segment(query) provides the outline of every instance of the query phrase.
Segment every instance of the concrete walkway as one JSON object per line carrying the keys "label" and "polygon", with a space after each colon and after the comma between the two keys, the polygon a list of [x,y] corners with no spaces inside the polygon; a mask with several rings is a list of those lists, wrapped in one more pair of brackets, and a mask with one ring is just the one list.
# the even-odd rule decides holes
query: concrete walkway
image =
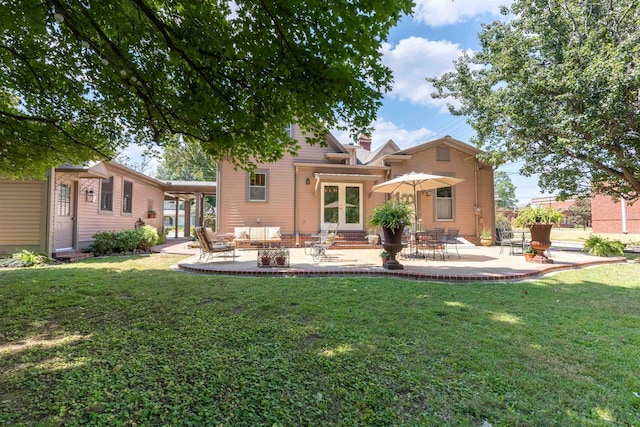
{"label": "concrete walkway", "polygon": [[389,271],[383,268],[378,249],[350,250],[327,250],[328,259],[316,261],[301,248],[290,248],[290,268],[268,268],[258,267],[257,249],[236,249],[235,257],[216,257],[207,262],[199,262],[199,249],[189,247],[190,241],[171,241],[161,247],[155,247],[154,252],[192,255],[177,265],[180,270],[205,274],[253,276],[293,276],[314,277],[337,276],[387,276],[418,280],[447,281],[457,282],[521,280],[555,271],[601,264],[625,262],[625,257],[604,258],[592,256],[578,251],[576,244],[554,244],[551,254],[554,264],[541,264],[526,262],[523,255],[508,255],[507,249],[500,255],[500,247],[486,247],[470,245],[459,245],[460,260],[455,253],[445,260],[398,258],[405,269]]}

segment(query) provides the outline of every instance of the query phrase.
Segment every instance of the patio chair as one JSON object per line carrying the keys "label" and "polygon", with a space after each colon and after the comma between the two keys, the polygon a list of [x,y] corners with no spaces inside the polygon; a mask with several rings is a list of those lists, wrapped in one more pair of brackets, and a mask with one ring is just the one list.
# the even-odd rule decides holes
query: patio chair
{"label": "patio chair", "polygon": [[505,247],[509,247],[509,255],[522,254],[524,249],[525,241],[522,235],[516,236],[513,230],[498,229],[498,234],[500,237],[500,254],[502,254]]}
{"label": "patio chair", "polygon": [[444,239],[444,228],[432,228],[428,229],[424,232],[426,238],[423,241],[423,246],[426,250],[432,254],[432,258],[435,260],[438,255],[443,260],[445,260],[445,252],[446,244],[443,239]]}
{"label": "patio chair", "polygon": [[310,243],[311,254],[316,262],[317,261],[327,258],[326,251],[329,248],[334,244],[337,235],[338,223],[323,223],[321,227],[320,233],[314,236],[317,240],[310,242],[305,242],[305,251],[306,251],[308,243]]}
{"label": "patio chair", "polygon": [[448,258],[449,254],[449,246],[452,245],[455,247],[456,253],[460,260],[460,255],[457,247],[458,243],[459,232],[460,228],[453,228],[449,227],[444,235],[443,241],[445,244],[445,253]]}
{"label": "patio chair", "polygon": [[233,261],[235,261],[235,244],[217,238],[211,230],[200,226],[194,229],[200,245],[200,256],[197,262],[199,262],[204,259],[204,263],[216,256],[224,256],[225,260],[227,256],[231,256]]}

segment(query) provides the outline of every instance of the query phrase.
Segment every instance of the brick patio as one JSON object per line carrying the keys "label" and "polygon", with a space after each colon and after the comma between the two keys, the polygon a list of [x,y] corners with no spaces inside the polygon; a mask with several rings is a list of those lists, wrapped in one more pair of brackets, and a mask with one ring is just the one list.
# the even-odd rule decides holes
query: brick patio
{"label": "brick patio", "polygon": [[604,258],[591,256],[576,250],[575,244],[560,245],[552,249],[552,258],[555,264],[537,264],[525,262],[523,255],[500,254],[500,248],[465,245],[458,246],[461,258],[457,258],[455,254],[445,260],[398,258],[405,269],[391,271],[384,269],[379,254],[379,249],[362,249],[354,250],[346,249],[328,250],[327,254],[332,259],[316,262],[300,248],[290,248],[290,268],[267,268],[257,267],[257,249],[237,249],[234,259],[215,258],[208,262],[198,263],[199,249],[187,247],[190,242],[176,241],[154,248],[154,252],[193,255],[179,263],[176,267],[184,271],[216,275],[321,277],[336,276],[369,276],[452,282],[503,281],[521,280],[556,271],[602,264],[625,262],[623,257]]}

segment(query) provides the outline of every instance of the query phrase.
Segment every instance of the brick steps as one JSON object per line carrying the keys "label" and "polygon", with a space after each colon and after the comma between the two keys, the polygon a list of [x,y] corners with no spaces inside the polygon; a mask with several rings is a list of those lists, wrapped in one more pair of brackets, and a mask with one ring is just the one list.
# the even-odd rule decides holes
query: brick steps
{"label": "brick steps", "polygon": [[93,257],[94,255],[93,253],[89,253],[73,251],[68,251],[64,252],[52,253],[52,258],[64,262],[72,262],[87,258]]}
{"label": "brick steps", "polygon": [[381,245],[373,245],[369,244],[366,238],[367,232],[363,231],[339,231],[332,249],[379,249]]}

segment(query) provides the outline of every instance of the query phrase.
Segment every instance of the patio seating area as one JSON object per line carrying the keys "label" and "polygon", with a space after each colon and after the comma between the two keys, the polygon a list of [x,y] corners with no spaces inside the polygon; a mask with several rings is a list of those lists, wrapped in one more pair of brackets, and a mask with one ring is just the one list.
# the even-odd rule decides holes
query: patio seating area
{"label": "patio seating area", "polygon": [[328,249],[329,258],[317,261],[302,248],[289,248],[289,267],[260,268],[257,264],[258,249],[236,249],[233,259],[219,259],[209,262],[198,262],[199,251],[188,247],[188,241],[171,241],[161,247],[154,248],[154,252],[193,255],[176,265],[176,269],[196,273],[221,275],[322,277],[333,276],[371,276],[382,277],[386,276],[416,280],[448,281],[454,282],[495,281],[508,281],[521,280],[542,275],[550,272],[601,264],[624,262],[626,258],[620,257],[605,258],[592,256],[579,251],[577,245],[564,245],[559,243],[554,246],[553,256],[554,264],[541,264],[525,262],[524,256],[514,256],[500,253],[500,246],[485,247],[468,244],[458,245],[460,257],[452,256],[445,259],[418,259],[399,257],[403,270],[387,270],[382,267],[379,249],[339,250]]}

